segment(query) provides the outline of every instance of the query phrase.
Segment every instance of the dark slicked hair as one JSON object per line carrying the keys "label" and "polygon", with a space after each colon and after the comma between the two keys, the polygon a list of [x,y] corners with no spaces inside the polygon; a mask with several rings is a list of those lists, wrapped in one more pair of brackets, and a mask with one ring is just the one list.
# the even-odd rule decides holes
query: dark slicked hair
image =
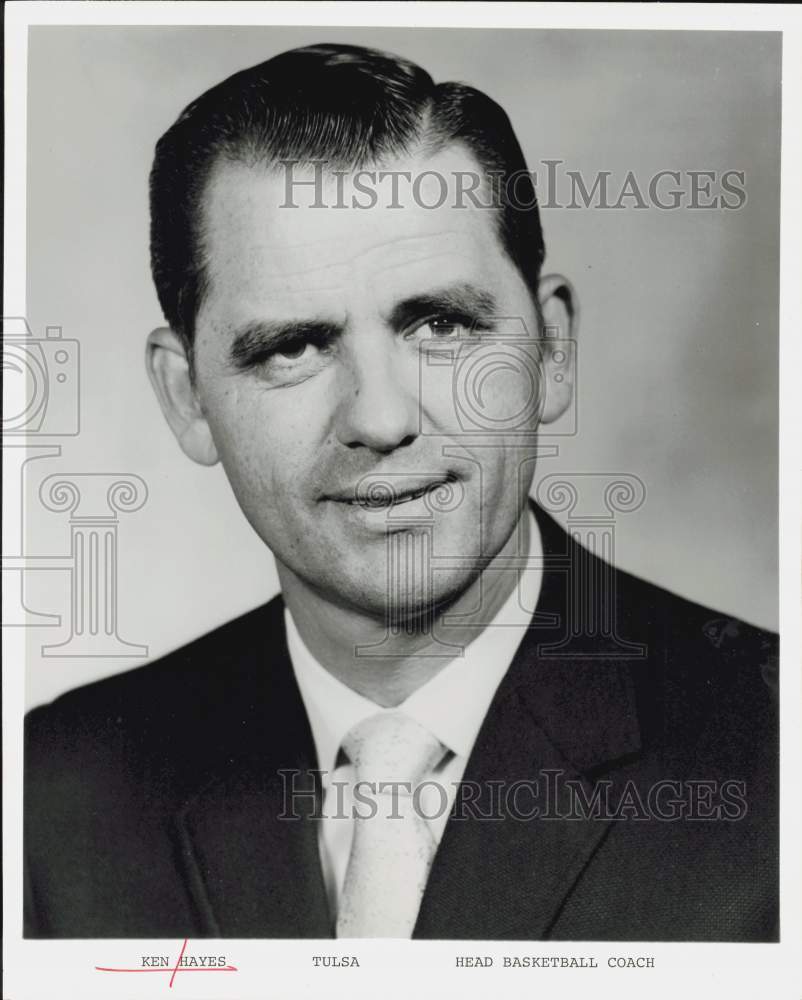
{"label": "dark slicked hair", "polygon": [[[410,61],[363,47],[323,44],[291,50],[231,76],[192,101],[158,141],[150,177],[151,268],[161,307],[169,324],[191,350],[197,316],[208,287],[201,237],[202,204],[211,169],[221,160],[268,166],[287,159],[303,163],[324,161],[332,169],[354,170],[376,165],[420,147],[431,153],[460,141],[471,151],[484,173],[498,182],[493,188],[501,243],[535,297],[545,250],[533,185],[519,144],[505,110],[480,91],[458,83],[435,84],[429,74]],[[508,195],[506,179],[514,176],[514,202]]]}

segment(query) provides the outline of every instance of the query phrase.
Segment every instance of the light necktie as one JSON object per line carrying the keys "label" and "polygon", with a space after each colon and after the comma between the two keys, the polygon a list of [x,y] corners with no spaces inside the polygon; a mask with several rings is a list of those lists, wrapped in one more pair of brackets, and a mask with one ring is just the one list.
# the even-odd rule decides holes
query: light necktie
{"label": "light necktie", "polygon": [[[444,756],[446,749],[430,732],[400,712],[381,712],[365,719],[349,731],[342,745],[356,771],[355,794],[361,789],[362,799],[376,804],[375,816],[371,806],[356,798],[353,840],[337,920],[337,937],[411,937],[436,847],[434,839],[426,821],[419,811],[419,798],[413,794],[423,778]],[[405,783],[401,789],[394,783]]]}

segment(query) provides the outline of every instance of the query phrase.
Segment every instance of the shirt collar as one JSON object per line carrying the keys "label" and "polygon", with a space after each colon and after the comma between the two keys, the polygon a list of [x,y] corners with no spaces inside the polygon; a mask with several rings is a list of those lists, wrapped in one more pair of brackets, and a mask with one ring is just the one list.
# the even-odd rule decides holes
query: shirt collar
{"label": "shirt collar", "polygon": [[528,509],[530,543],[526,568],[521,572],[518,584],[490,624],[457,656],[395,709],[383,709],[338,680],[319,663],[305,645],[286,606],[285,619],[289,656],[309,719],[321,771],[331,773],[335,769],[340,746],[347,732],[363,719],[380,711],[402,711],[420,723],[457,756],[468,757],[496,690],[510,665],[536,607],[542,579],[542,545],[539,530],[532,511]]}

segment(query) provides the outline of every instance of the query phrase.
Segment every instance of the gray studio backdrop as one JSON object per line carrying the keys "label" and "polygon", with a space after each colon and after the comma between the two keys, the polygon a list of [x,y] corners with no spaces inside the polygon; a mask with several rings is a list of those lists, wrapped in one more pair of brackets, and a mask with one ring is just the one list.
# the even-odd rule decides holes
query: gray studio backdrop
{"label": "gray studio backdrop", "polygon": [[[25,600],[30,611],[60,616],[60,625],[29,618],[28,701],[35,705],[79,683],[145,662],[269,598],[278,589],[272,559],[242,518],[220,468],[202,469],[185,460],[164,423],[143,369],[145,335],[162,321],[148,267],[147,179],[154,142],[189,100],[230,73],[292,47],[327,40],[382,47],[422,63],[437,79],[464,80],[486,91],[508,109],[532,170],[559,159],[558,182],[577,169],[589,183],[603,170],[616,191],[630,170],[645,186],[658,171],[686,171],[743,171],[746,201],[738,210],[640,207],[630,198],[623,209],[545,207],[546,268],[572,278],[580,300],[578,433],[560,440],[559,456],[541,460],[535,480],[556,473],[596,472],[637,475],[648,491],[642,507],[615,520],[617,564],[683,595],[764,626],[777,626],[777,436],[780,39],[777,34],[723,33],[283,28],[37,27],[29,32],[27,317],[35,339],[56,325],[80,350],[80,434],[40,438],[62,449],[27,464],[25,554],[42,557],[40,571],[25,574]],[[81,529],[75,510],[39,499],[47,476],[89,474],[78,479],[83,514],[116,534],[116,565],[106,564],[96,628],[114,632],[114,647],[82,649],[70,640],[78,582],[68,562]],[[130,497],[104,509],[111,474],[137,477],[128,493],[148,489],[144,504]]]}

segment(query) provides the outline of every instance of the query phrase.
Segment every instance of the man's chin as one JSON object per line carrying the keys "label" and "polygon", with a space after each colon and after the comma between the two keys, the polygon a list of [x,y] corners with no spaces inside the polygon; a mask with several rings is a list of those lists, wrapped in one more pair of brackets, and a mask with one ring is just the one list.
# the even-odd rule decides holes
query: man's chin
{"label": "man's chin", "polygon": [[309,536],[303,550],[284,563],[292,574],[327,603],[377,622],[409,627],[410,633],[423,626],[434,615],[452,606],[470,587],[480,574],[483,563],[475,548],[479,533],[466,530],[466,524],[454,521],[438,533],[425,524],[387,525],[383,533],[366,532],[355,538],[349,530],[332,534],[316,533],[318,544]]}
{"label": "man's chin", "polygon": [[363,567],[358,573],[344,573],[335,580],[329,580],[325,596],[333,603],[359,614],[411,634],[425,629],[435,616],[449,609],[458,601],[479,575],[479,570],[469,573],[463,571],[456,575],[441,573],[421,573],[420,565],[414,566],[411,561],[400,566],[375,565]]}

